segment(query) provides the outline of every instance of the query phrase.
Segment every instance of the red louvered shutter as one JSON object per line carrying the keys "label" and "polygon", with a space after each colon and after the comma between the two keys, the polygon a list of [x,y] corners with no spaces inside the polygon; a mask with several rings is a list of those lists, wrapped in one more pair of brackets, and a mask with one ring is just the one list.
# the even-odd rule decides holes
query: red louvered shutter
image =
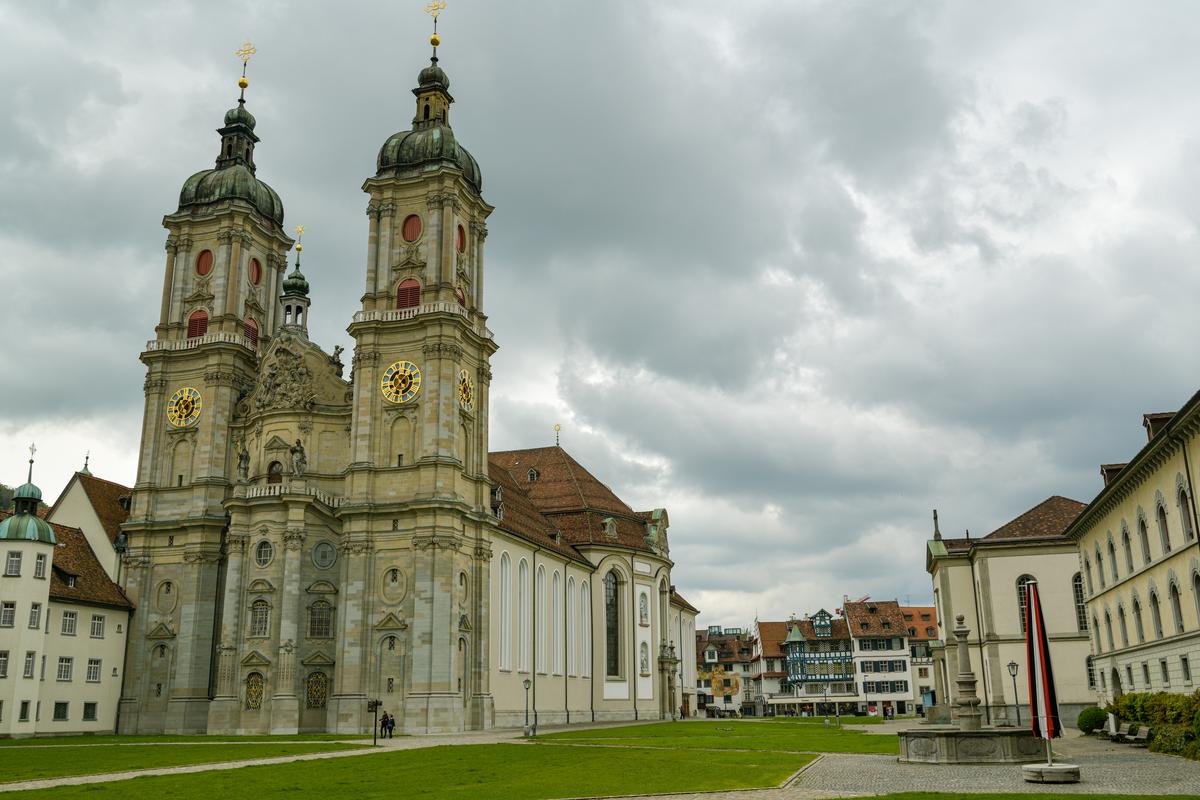
{"label": "red louvered shutter", "polygon": [[456,243],[457,251],[462,254],[466,249],[466,235],[464,227],[461,224],[457,226]]}
{"label": "red louvered shutter", "polygon": [[409,278],[401,282],[397,288],[397,300],[396,307],[401,309],[419,306],[420,304],[421,288],[419,283],[414,279]]}
{"label": "red louvered shutter", "polygon": [[259,329],[257,323],[252,318],[247,318],[244,322],[244,335],[250,342],[252,348],[256,348],[258,343]]}
{"label": "red louvered shutter", "polygon": [[193,338],[203,336],[207,333],[208,321],[208,314],[203,310],[198,310],[191,315],[188,320],[188,327],[187,338]]}
{"label": "red louvered shutter", "polygon": [[203,276],[207,275],[211,272],[213,265],[213,255],[212,251],[206,249],[201,252],[197,258],[196,265],[196,270],[197,274]]}
{"label": "red louvered shutter", "polygon": [[252,284],[257,286],[260,283],[262,274],[261,265],[257,258],[252,258],[249,263],[249,277]]}
{"label": "red louvered shutter", "polygon": [[402,228],[402,235],[405,241],[409,242],[413,242],[420,238],[422,231],[422,223],[421,218],[414,214],[409,216],[404,220]]}
{"label": "red louvered shutter", "polygon": [[455,287],[455,294],[459,304],[465,308],[467,304],[466,299],[465,293],[461,287]]}

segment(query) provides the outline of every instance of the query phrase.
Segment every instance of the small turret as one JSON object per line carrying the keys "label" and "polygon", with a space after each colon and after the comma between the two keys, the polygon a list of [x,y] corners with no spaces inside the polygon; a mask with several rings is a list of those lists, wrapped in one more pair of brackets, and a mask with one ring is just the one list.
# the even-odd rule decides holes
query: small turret
{"label": "small turret", "polygon": [[300,270],[304,225],[297,225],[296,230],[297,236],[295,269],[282,281],[283,292],[280,299],[283,311],[283,327],[307,336],[307,321],[310,302],[309,295],[309,283]]}

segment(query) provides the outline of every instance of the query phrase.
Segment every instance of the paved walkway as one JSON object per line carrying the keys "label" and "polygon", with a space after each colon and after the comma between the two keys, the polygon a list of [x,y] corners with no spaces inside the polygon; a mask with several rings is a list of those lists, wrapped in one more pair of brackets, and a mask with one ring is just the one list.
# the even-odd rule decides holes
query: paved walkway
{"label": "paved walkway", "polygon": [[[1200,763],[1069,733],[1066,738],[1055,743],[1056,759],[1081,764],[1083,781],[1075,785],[1052,786],[1025,783],[1018,765],[939,766],[897,763],[893,755],[825,754],[818,757],[783,788],[715,793],[656,796],[664,800],[818,800],[829,798],[860,797],[907,791],[959,793],[996,792],[1072,794],[1118,794],[1156,796],[1200,795]],[[119,781],[141,776],[204,772],[250,766],[376,754],[438,746],[522,742],[520,730],[495,731],[402,737],[380,740],[380,746],[330,752],[58,778],[0,785],[0,792]],[[904,720],[863,727],[873,734],[894,736],[896,730],[912,726],[911,721]],[[544,727],[541,732],[625,726],[627,722],[556,728]],[[349,744],[363,744],[362,740],[350,740]]]}

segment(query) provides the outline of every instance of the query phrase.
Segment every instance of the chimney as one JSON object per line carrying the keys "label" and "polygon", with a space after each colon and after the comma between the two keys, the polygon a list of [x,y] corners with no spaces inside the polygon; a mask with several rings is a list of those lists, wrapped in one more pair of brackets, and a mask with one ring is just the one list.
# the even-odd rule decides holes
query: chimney
{"label": "chimney", "polygon": [[1100,470],[1105,486],[1112,482],[1127,464],[1125,463],[1118,463],[1116,464],[1101,464]]}
{"label": "chimney", "polygon": [[1143,415],[1143,425],[1147,433],[1148,441],[1151,440],[1169,424],[1175,415],[1175,412],[1161,412],[1157,413],[1148,413]]}

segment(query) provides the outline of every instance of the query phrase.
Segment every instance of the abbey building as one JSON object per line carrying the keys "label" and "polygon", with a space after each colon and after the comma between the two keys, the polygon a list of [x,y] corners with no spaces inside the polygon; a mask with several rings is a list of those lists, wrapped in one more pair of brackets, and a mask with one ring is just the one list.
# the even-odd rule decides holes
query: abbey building
{"label": "abbey building", "polygon": [[366,180],[368,243],[361,307],[348,322],[355,349],[349,365],[309,340],[310,288],[286,230],[282,200],[255,174],[256,122],[242,99],[224,117],[215,167],[186,179],[177,210],[163,218],[168,231],[161,310],[154,337],[140,356],[147,369],[140,461],[129,512],[122,588],[134,605],[118,724],[127,733],[366,731],[372,723],[367,701],[377,699],[408,733],[523,725],[527,706],[540,724],[616,719],[667,719],[681,711],[680,661],[668,623],[684,603],[673,593],[666,510],[635,511],[558,446],[496,453],[488,451],[489,360],[497,348],[485,316],[484,248],[491,206],[482,198],[481,169],[450,128],[451,83],[434,59],[419,75],[412,126],[382,143],[375,174]]}

